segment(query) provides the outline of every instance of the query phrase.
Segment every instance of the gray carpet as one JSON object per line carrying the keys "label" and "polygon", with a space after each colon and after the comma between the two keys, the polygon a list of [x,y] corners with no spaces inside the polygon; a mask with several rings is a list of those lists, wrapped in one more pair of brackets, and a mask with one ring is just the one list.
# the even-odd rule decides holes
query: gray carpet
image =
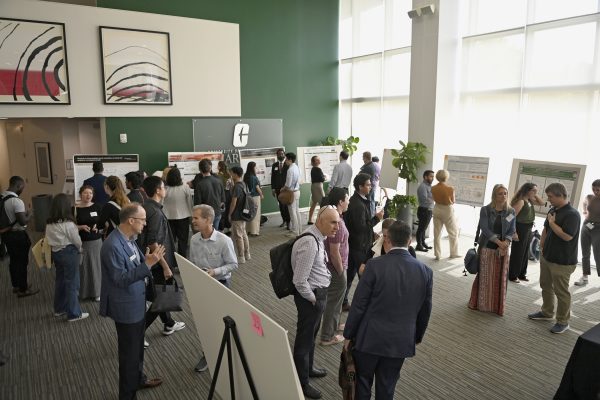
{"label": "gray carpet", "polygon": [[[473,277],[462,277],[461,260],[432,261],[432,256],[420,253],[419,257],[434,269],[434,301],[432,317],[424,341],[417,349],[417,356],[405,362],[396,391],[395,399],[550,399],[556,391],[569,356],[578,335],[599,322],[600,279],[592,275],[590,284],[583,288],[572,287],[573,299],[572,330],[562,335],[552,335],[548,330],[552,323],[528,321],[526,314],[539,308],[541,300],[538,282],[538,264],[530,264],[530,282],[526,284],[509,283],[505,317],[468,310],[466,306]],[[98,303],[86,301],[82,303],[82,309],[90,314],[90,318],[71,324],[52,316],[54,273],[30,266],[30,282],[42,291],[39,295],[18,299],[11,291],[7,260],[3,260],[0,266],[0,306],[2,323],[0,327],[0,351],[9,357],[7,364],[0,368],[0,399],[117,399],[118,371],[115,328],[113,322],[98,315]],[[193,369],[200,351],[200,345],[187,303],[183,312],[173,314],[175,319],[186,322],[187,328],[168,337],[161,335],[161,326],[157,321],[147,332],[147,339],[151,344],[145,355],[145,370],[149,377],[160,376],[166,381],[161,387],[139,392],[138,399],[206,399],[211,380],[208,372],[198,374]],[[276,217],[272,216],[259,237],[250,238],[252,260],[240,267],[233,277],[233,290],[265,312],[290,332],[290,344],[294,341],[295,309],[292,298],[279,300],[273,295],[268,278],[268,248],[286,239]],[[313,380],[313,384],[323,391],[325,399],[341,399],[337,381],[337,366],[341,345],[326,347],[317,345],[315,364],[329,369],[327,378]],[[460,251],[465,252],[472,239],[463,237]],[[572,281],[582,272],[579,268],[573,276]],[[442,244],[447,253],[447,241]]]}

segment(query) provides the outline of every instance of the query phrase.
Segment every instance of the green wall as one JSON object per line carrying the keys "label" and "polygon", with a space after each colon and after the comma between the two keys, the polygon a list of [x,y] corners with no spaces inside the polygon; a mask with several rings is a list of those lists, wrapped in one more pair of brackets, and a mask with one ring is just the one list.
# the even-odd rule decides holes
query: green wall
{"label": "green wall", "polygon": [[[147,12],[237,23],[240,27],[241,104],[243,118],[283,118],[284,144],[290,151],[299,146],[315,145],[328,135],[337,136],[338,122],[338,0],[101,0],[97,0],[99,7]],[[193,151],[192,116],[188,118],[106,118],[107,149],[109,153],[140,153],[141,168],[151,173],[165,167],[167,151]],[[275,203],[269,195],[263,205],[264,212],[276,211]],[[307,184],[302,191],[301,206],[308,205],[309,189]],[[119,144],[120,132],[128,132],[128,144]]]}

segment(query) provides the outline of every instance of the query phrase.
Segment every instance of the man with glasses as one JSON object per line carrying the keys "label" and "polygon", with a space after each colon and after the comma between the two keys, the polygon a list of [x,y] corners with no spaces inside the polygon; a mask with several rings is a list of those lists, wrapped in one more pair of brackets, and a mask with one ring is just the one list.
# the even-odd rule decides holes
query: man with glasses
{"label": "man with glasses", "polygon": [[365,263],[368,258],[374,239],[373,228],[383,217],[383,210],[373,216],[371,210],[370,201],[368,197],[371,189],[371,175],[364,173],[358,173],[353,182],[355,193],[351,196],[347,212],[343,215],[349,234],[349,246],[350,250],[349,255],[347,275],[347,288],[342,308],[345,311],[349,311],[350,307],[348,299],[348,295],[354,278],[361,264]]}
{"label": "man with glasses", "polygon": [[[159,245],[164,246],[165,250],[164,255],[156,266],[152,270],[153,283],[158,284],[165,284],[169,282],[173,275],[171,268],[177,266],[174,254],[174,241],[168,220],[162,209],[162,201],[165,197],[166,191],[164,183],[160,177],[154,176],[150,176],[144,180],[143,187],[148,197],[143,206],[146,212],[147,219],[145,228],[139,237],[138,242],[143,249],[148,248],[152,251]],[[157,313],[148,311],[146,315],[146,328],[151,325],[158,315],[164,325],[162,334],[168,336],[175,332],[185,328],[185,323],[173,320],[169,312],[161,313]],[[153,293],[149,298],[153,301]]]}
{"label": "man with glasses", "polygon": [[162,259],[165,251],[164,246],[157,244],[151,252],[147,249],[145,255],[138,246],[135,240],[146,224],[146,211],[137,203],[131,203],[124,206],[119,212],[120,224],[103,243],[101,250],[102,281],[99,314],[114,319],[118,338],[119,372],[119,399],[134,399],[138,389],[155,387],[162,383],[161,378],[147,379],[143,371],[145,319],[145,279],[151,276],[150,268]]}

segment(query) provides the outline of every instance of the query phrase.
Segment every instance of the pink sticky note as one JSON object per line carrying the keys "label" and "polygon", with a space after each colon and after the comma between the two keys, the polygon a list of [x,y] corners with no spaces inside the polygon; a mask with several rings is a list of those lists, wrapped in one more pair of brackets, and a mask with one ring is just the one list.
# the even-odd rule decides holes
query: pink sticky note
{"label": "pink sticky note", "polygon": [[263,330],[262,323],[259,315],[254,312],[251,312],[252,323],[252,327],[256,334],[260,336],[264,336]]}

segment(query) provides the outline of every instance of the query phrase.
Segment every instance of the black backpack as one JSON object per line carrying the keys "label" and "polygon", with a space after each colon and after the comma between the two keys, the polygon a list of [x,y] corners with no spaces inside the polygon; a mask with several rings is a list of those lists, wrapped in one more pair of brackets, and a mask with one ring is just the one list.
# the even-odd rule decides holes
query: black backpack
{"label": "black backpack", "polygon": [[12,226],[16,224],[17,220],[11,223],[5,208],[5,203],[7,199],[18,197],[13,194],[7,194],[7,195],[0,197],[0,233],[4,233],[9,231],[12,227]]}
{"label": "black backpack", "polygon": [[245,193],[243,207],[241,210],[241,219],[245,221],[249,221],[253,220],[256,215],[258,210],[258,206],[255,201],[252,197],[247,187],[244,183],[238,182],[237,184],[243,185],[244,195]]}
{"label": "black backpack", "polygon": [[319,241],[315,236],[309,233],[304,233],[275,247],[270,250],[270,258],[272,270],[269,275],[275,294],[280,299],[293,294],[296,293],[296,289],[293,283],[293,272],[291,260],[293,246],[296,241],[305,236],[312,236],[319,247]]}

